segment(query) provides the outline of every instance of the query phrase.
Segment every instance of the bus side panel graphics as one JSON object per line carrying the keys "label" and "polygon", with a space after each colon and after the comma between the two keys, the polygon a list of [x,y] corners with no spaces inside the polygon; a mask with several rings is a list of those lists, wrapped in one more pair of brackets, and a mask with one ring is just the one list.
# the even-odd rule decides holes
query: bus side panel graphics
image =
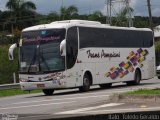
{"label": "bus side panel graphics", "polygon": [[129,61],[126,62],[122,61],[119,65],[119,67],[113,67],[109,69],[111,70],[104,75],[107,77],[109,77],[114,80],[115,79],[119,77],[120,78],[122,78],[131,72],[134,72],[135,71],[135,67],[139,66],[141,69],[143,66],[142,62],[145,61],[147,54],[148,56],[148,52],[145,48],[144,50],[141,48],[139,48],[136,52],[132,51],[129,54],[126,59]]}

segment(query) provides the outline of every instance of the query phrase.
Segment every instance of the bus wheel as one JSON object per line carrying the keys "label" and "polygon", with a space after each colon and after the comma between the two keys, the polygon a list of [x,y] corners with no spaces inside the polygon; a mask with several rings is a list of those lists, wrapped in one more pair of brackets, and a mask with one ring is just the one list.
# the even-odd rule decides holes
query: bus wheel
{"label": "bus wheel", "polygon": [[141,74],[140,70],[137,69],[135,72],[135,74],[134,81],[130,81],[126,82],[128,86],[129,85],[139,85],[141,80]]}
{"label": "bus wheel", "polygon": [[105,84],[101,84],[99,85],[101,89],[102,88],[110,88],[112,85],[112,83],[109,83]]}
{"label": "bus wheel", "polygon": [[87,74],[85,74],[83,78],[83,87],[82,85],[79,89],[80,92],[84,92],[89,91],[90,87],[91,84],[89,75]]}
{"label": "bus wheel", "polygon": [[158,79],[160,79],[160,76],[158,76]]}
{"label": "bus wheel", "polygon": [[133,82],[134,85],[139,85],[141,80],[141,75],[140,70],[136,70],[135,75],[135,80]]}
{"label": "bus wheel", "polygon": [[44,89],[42,90],[44,94],[48,96],[53,95],[54,91],[54,89]]}

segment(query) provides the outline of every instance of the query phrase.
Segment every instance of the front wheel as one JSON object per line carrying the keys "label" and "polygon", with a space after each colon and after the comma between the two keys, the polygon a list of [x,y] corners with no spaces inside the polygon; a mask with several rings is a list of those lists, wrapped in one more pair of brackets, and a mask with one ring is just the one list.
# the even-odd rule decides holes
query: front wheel
{"label": "front wheel", "polygon": [[82,85],[79,89],[80,92],[84,92],[89,91],[91,83],[90,85],[90,76],[89,78],[88,74],[85,74],[83,78],[83,87]]}
{"label": "front wheel", "polygon": [[54,89],[44,89],[42,90],[44,94],[48,96],[53,95],[54,91]]}

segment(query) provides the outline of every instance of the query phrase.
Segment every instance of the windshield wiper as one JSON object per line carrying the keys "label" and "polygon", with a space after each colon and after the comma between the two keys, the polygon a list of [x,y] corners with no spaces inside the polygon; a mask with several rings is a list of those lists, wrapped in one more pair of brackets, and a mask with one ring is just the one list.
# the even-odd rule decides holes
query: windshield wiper
{"label": "windshield wiper", "polygon": [[45,59],[41,53],[40,57],[41,55],[42,60],[47,68],[48,71],[50,71],[50,69]]}
{"label": "windshield wiper", "polygon": [[29,73],[32,63],[34,63],[34,62],[36,58],[36,46],[34,52],[33,57],[30,64],[29,65],[27,72]]}

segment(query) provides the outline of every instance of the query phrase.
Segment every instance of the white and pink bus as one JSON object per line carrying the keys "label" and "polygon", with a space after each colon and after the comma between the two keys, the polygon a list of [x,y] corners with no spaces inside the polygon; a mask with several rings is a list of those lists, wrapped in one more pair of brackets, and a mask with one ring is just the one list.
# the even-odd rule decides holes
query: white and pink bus
{"label": "white and pink bus", "polygon": [[80,91],[88,91],[91,85],[99,85],[104,88],[109,87],[114,83],[121,82],[125,82],[129,85],[135,85],[139,84],[141,80],[149,79],[154,77],[156,73],[155,70],[155,50],[153,37],[153,33],[150,29],[144,28],[137,28],[115,27],[107,25],[102,24],[99,22],[79,20],[68,20],[66,21],[59,21],[48,24],[39,25],[27,28],[22,31],[21,39],[18,44],[14,44],[10,47],[9,52],[9,56],[10,60],[13,60],[13,52],[14,48],[19,47],[19,76],[21,88],[22,90],[26,90],[41,89],[47,95],[53,95],[54,90],[66,88],[79,88]]}

